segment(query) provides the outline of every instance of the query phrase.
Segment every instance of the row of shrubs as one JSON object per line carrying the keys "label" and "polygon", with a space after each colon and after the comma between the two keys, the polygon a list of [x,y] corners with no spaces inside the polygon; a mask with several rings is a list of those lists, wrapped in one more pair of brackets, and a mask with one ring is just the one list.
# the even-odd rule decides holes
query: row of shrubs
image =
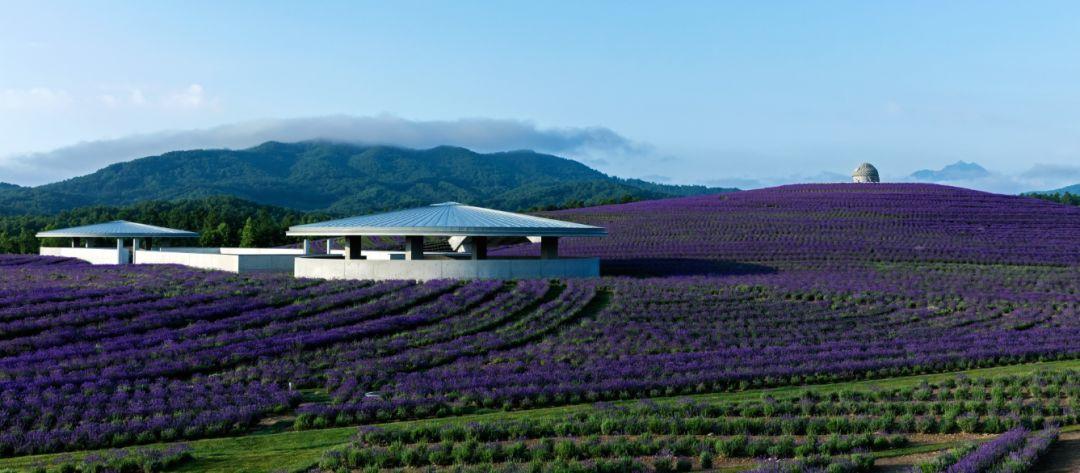
{"label": "row of shrubs", "polygon": [[376,446],[360,442],[329,451],[324,456],[320,466],[329,470],[372,467],[383,468],[491,464],[508,462],[523,463],[532,461],[545,462],[627,457],[631,458],[661,456],[668,454],[683,457],[703,456],[710,459],[714,457],[772,457],[785,458],[824,455],[829,456],[859,450],[900,448],[907,445],[908,440],[901,436],[884,437],[866,434],[854,436],[834,435],[821,440],[811,435],[800,442],[791,436],[775,438],[753,438],[742,435],[729,438],[715,439],[704,437],[654,437],[647,435],[636,437],[565,439],[556,440],[545,438],[535,442],[516,441],[507,443],[497,442],[482,443],[474,440],[433,444],[412,444],[394,443],[388,447]]}
{"label": "row of shrubs", "polygon": [[[455,415],[475,413],[477,409],[497,409],[512,410],[606,401],[625,400],[723,392],[730,392],[812,384],[821,384],[931,374],[951,371],[968,370],[1014,364],[1074,359],[1074,355],[1061,353],[1003,356],[982,359],[935,362],[926,364],[881,368],[858,373],[842,373],[830,372],[799,374],[787,376],[766,376],[744,380],[718,380],[686,384],[674,382],[659,387],[605,391],[576,391],[517,396],[490,396],[467,393],[448,392],[443,394],[451,401],[446,407]],[[396,420],[406,418],[393,417]]]}
{"label": "row of shrubs", "polygon": [[[708,404],[704,409],[699,405],[693,407],[701,416],[718,417],[735,415],[760,416],[805,415],[813,413],[915,414],[922,412],[943,415],[947,413],[1010,414],[1054,416],[1063,411],[1062,403],[1032,402],[1027,401],[1060,399],[1068,401],[1073,412],[1080,411],[1080,372],[1068,371],[987,379],[958,376],[934,385],[926,384],[912,388],[863,391],[844,391],[819,397],[807,392],[790,399]],[[794,376],[790,379],[760,378],[732,385],[726,382],[700,384],[695,386],[673,386],[635,391],[543,393],[534,396],[501,398],[449,392],[438,398],[412,399],[393,399],[382,402],[364,402],[353,405],[334,405],[332,410],[303,412],[296,418],[295,427],[299,430],[473,414],[485,409],[513,410],[583,403],[729,391],[797,384],[814,384],[847,380],[832,374]],[[866,379],[931,373],[952,369],[970,369],[1032,360],[997,359],[958,362],[964,366],[891,368],[866,375]],[[684,409],[668,403],[661,411],[685,417],[675,411]],[[1055,355],[1040,361],[1068,357]],[[853,405],[843,402],[861,402],[867,404]]]}
{"label": "row of shrubs", "polygon": [[155,473],[162,472],[187,462],[193,459],[191,447],[186,444],[176,444],[161,448],[141,448],[108,450],[102,453],[91,453],[77,459],[63,455],[49,462],[33,465],[28,471],[35,473]]}
{"label": "row of shrubs", "polygon": [[829,473],[856,473],[870,471],[874,464],[874,456],[866,454],[854,454],[848,457],[831,457],[819,456],[789,460],[769,459],[748,473],[818,473],[822,472]]}
{"label": "row of shrubs", "polygon": [[928,416],[835,417],[827,418],[743,418],[721,419],[654,417],[640,418],[624,418],[593,414],[584,420],[575,419],[523,421],[502,421],[466,424],[428,425],[380,428],[362,427],[357,436],[367,444],[388,445],[395,442],[408,443],[458,442],[472,440],[484,442],[547,437],[578,437],[592,435],[761,435],[765,436],[798,435],[860,434],[885,432],[900,433],[999,433],[1017,427],[1039,428],[1049,421],[1064,424],[1077,423],[1077,414],[1050,418],[1035,416],[984,417],[970,416],[936,418]]}

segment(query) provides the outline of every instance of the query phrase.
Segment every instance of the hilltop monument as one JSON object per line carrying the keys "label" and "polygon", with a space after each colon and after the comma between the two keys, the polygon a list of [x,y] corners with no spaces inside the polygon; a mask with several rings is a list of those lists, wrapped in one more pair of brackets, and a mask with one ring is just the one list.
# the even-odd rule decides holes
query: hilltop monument
{"label": "hilltop monument", "polygon": [[854,183],[879,183],[880,181],[878,170],[872,165],[868,163],[863,163],[852,173],[852,179]]}

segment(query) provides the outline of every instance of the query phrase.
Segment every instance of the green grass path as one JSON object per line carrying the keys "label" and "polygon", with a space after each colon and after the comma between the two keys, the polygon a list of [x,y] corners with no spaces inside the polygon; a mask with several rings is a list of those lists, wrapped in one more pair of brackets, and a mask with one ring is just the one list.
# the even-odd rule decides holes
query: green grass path
{"label": "green grass path", "polygon": [[[315,464],[326,449],[346,443],[355,432],[356,426],[327,429],[260,434],[189,441],[185,442],[193,448],[194,461],[189,462],[175,470],[181,472],[210,472],[219,473],[293,471],[305,469]],[[829,393],[844,390],[868,390],[872,388],[898,388],[916,385],[922,381],[939,382],[962,373],[972,377],[990,377],[1030,373],[1039,370],[1055,371],[1080,368],[1080,360],[1059,361],[1011,365],[943,373],[817,385],[798,386],[661,398],[654,398],[658,402],[670,402],[688,398],[706,401],[732,401],[758,399],[766,393],[778,398],[798,395],[801,391],[810,390],[819,393]],[[386,426],[457,423],[501,419],[538,419],[556,417],[592,409],[592,404],[573,405],[508,412],[498,411],[455,417],[390,423]],[[57,454],[0,459],[0,469],[24,470],[38,463],[51,461]],[[66,455],[77,457],[91,452],[75,452]],[[632,403],[637,401],[619,401],[612,404]],[[886,456],[888,452],[879,452],[878,456]]]}

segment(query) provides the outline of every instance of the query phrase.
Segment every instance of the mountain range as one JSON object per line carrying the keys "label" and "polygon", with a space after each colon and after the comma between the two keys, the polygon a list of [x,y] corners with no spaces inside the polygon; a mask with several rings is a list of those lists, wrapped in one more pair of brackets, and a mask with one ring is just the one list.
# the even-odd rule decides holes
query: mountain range
{"label": "mountain range", "polygon": [[1054,190],[1042,192],[1042,193],[1047,194],[1060,194],[1069,193],[1075,195],[1080,195],[1080,184],[1075,184]]}
{"label": "mountain range", "polygon": [[384,146],[366,146],[319,141],[292,143],[270,142],[244,150],[219,149],[180,151],[114,164],[87,175],[36,187],[0,186],[0,214],[46,214],[92,205],[120,206],[145,201],[169,201],[222,195],[304,211],[321,211],[341,215],[362,213],[448,201],[455,201],[510,210],[543,209],[723,192],[737,189],[658,184],[641,180],[614,178],[574,160],[528,151],[518,151],[482,154],[464,148],[444,146],[421,150]]}
{"label": "mountain range", "polygon": [[956,181],[978,179],[985,178],[991,176],[990,172],[978,164],[973,162],[958,161],[957,163],[950,164],[939,170],[934,170],[926,169],[917,171],[911,174],[910,178],[917,181],[936,182]]}

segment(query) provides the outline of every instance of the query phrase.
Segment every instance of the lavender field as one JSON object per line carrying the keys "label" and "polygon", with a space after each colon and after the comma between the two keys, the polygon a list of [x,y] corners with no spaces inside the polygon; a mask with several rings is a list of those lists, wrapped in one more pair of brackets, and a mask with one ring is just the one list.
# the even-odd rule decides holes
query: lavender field
{"label": "lavender field", "polygon": [[[771,456],[770,471],[866,470],[866,452],[901,448],[921,434],[1009,433],[1016,437],[989,464],[1035,462],[1037,447],[1054,441],[1043,430],[1076,424],[1080,384],[1074,371],[993,384],[964,380],[876,398],[835,399],[868,423],[858,428],[831,427],[836,412],[806,407],[796,398],[786,410],[742,405],[671,412],[639,406],[641,419],[681,423],[695,418],[720,419],[690,434],[678,428],[625,427],[630,416],[609,403],[784,387],[871,380],[1078,358],[1080,346],[1080,208],[942,186],[892,184],[884,185],[806,185],[554,212],[558,218],[606,226],[609,238],[565,241],[564,253],[601,256],[605,277],[596,280],[377,282],[299,280],[286,276],[247,277],[168,266],[100,267],[57,258],[0,254],[0,456],[8,457],[254,434],[268,428],[302,431],[590,404],[602,412],[578,432],[555,421],[548,431],[389,439],[368,427],[344,449],[326,453],[320,463],[325,470],[451,468],[501,470],[615,471],[709,469],[713,464],[746,469]],[[703,435],[735,436],[734,420],[777,424],[747,432],[742,444],[721,445]],[[543,438],[573,443],[569,454],[534,452]],[[659,436],[649,447],[610,446],[619,439],[636,443],[645,431]],[[537,251],[524,245],[498,251],[519,254]],[[590,435],[607,447],[583,448]],[[819,418],[826,429],[805,430]],[[475,456],[479,448],[502,452]],[[458,456],[459,443],[473,449]]]}

